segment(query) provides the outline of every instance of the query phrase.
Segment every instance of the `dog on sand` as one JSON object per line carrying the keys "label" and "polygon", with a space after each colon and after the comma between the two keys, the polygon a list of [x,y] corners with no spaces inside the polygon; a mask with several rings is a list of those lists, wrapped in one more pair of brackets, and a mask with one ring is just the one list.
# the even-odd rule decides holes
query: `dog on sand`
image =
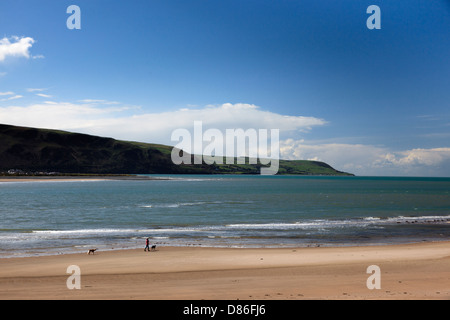
{"label": "dog on sand", "polygon": [[96,248],[92,248],[94,249],[89,249],[87,253],[89,256],[92,252],[92,254],[95,254],[95,251],[98,249]]}

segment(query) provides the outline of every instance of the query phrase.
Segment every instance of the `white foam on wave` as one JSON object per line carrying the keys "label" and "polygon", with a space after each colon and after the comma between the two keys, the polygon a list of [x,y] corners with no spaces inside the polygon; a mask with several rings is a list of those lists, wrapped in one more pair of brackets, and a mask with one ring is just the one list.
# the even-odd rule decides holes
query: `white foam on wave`
{"label": "white foam on wave", "polygon": [[164,236],[167,234],[172,234],[220,232],[231,232],[234,230],[292,230],[299,229],[308,230],[321,229],[350,228],[355,227],[360,228],[409,223],[420,223],[424,224],[439,223],[448,223],[450,220],[450,215],[446,216],[424,216],[410,217],[400,216],[387,218],[369,217],[355,219],[331,220],[325,219],[309,220],[293,222],[248,223],[243,223],[215,225],[177,226],[141,228],[108,228],[61,230],[34,230],[30,232],[22,233],[6,233],[0,236],[1,240],[16,240],[25,239],[29,237],[56,238],[68,237],[68,238],[104,236],[109,236],[146,235],[157,234]]}
{"label": "white foam on wave", "polygon": [[135,229],[78,229],[74,230],[36,230],[32,231],[32,233],[39,234],[47,234],[61,235],[68,234],[66,235],[75,234],[88,234],[109,233],[118,233],[131,232],[138,231]]}
{"label": "white foam on wave", "polygon": [[231,224],[227,224],[226,226],[231,228],[242,229],[296,229],[321,228],[334,228],[357,227],[365,227],[375,225],[381,225],[412,222],[425,223],[445,222],[450,220],[450,215],[448,216],[428,216],[408,217],[400,216],[387,218],[373,217],[356,218],[352,219],[334,220],[323,219],[302,221],[291,223],[253,223]]}
{"label": "white foam on wave", "polygon": [[239,204],[246,204],[253,203],[253,201],[199,201],[195,202],[188,202],[166,203],[146,204],[142,204],[138,206],[141,208],[177,208],[187,206],[193,206],[214,205],[221,205],[230,204],[234,205]]}
{"label": "white foam on wave", "polygon": [[290,223],[272,223],[250,224],[232,224],[226,225],[231,228],[242,229],[275,229],[279,230],[296,229],[309,229],[314,228],[335,227],[355,226],[362,225],[367,225],[368,223],[361,220],[360,221],[344,220],[313,220],[309,221]]}

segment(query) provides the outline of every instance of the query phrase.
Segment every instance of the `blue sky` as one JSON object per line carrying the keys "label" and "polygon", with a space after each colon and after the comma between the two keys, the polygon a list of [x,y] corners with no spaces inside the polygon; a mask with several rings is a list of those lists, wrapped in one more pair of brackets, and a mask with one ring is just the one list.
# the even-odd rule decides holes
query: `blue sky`
{"label": "blue sky", "polygon": [[[281,157],[291,159],[313,159],[325,161],[338,169],[362,175],[387,175],[450,176],[450,1],[411,0],[407,1],[293,0],[176,0],[115,1],[99,0],[45,1],[17,0],[0,3],[0,123],[52,128],[110,136],[114,138],[171,144],[170,134],[175,128],[192,126],[194,120],[202,120],[206,126],[220,128],[280,128]],[[81,30],[68,30],[66,8],[73,3],[81,8]],[[366,26],[367,6],[379,5],[381,12],[381,30],[369,30]]]}

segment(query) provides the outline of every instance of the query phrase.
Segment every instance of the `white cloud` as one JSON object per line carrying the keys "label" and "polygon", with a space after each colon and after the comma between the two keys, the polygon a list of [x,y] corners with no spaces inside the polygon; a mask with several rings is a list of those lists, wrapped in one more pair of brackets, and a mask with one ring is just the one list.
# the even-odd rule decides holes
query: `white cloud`
{"label": "white cloud", "polygon": [[258,106],[247,104],[226,104],[193,109],[183,109],[158,113],[129,114],[129,110],[137,108],[124,106],[116,102],[101,100],[86,99],[78,101],[83,103],[54,102],[50,101],[43,103],[30,105],[25,107],[13,106],[0,108],[0,122],[18,125],[50,128],[74,131],[113,137],[118,139],[135,140],[169,144],[173,145],[177,143],[170,141],[172,131],[179,128],[192,129],[194,121],[202,121],[205,128],[216,128],[224,132],[228,128],[280,129],[280,132],[299,131],[307,131],[316,126],[320,126],[326,123],[324,120],[312,117],[288,116],[262,110]]}
{"label": "white cloud", "polygon": [[407,166],[414,166],[419,165],[434,166],[439,165],[450,159],[450,148],[443,148],[421,149],[420,148],[394,153],[389,153],[385,156],[384,161],[390,163],[394,165]]}
{"label": "white cloud", "polygon": [[10,91],[6,92],[0,92],[0,96],[12,95],[15,93],[13,92]]}
{"label": "white cloud", "polygon": [[47,94],[39,93],[36,94],[36,95],[41,97],[48,98],[52,98],[52,96]]}
{"label": "white cloud", "polygon": [[86,104],[99,105],[116,105],[120,104],[119,102],[115,101],[111,101],[99,99],[85,99],[81,100],[78,100],[78,102],[81,102]]}
{"label": "white cloud", "polygon": [[[22,37],[20,38],[16,36],[12,36],[11,38],[3,37],[5,38],[0,39],[0,61],[4,61],[8,57],[20,57],[31,58],[29,50],[35,42],[34,38],[28,37]],[[35,57],[42,57],[40,55]]]}
{"label": "white cloud", "polygon": [[28,92],[41,92],[47,90],[46,88],[30,88],[26,89]]}
{"label": "white cloud", "polygon": [[[8,101],[22,98],[24,96],[20,95],[16,95],[6,98],[4,98],[0,99],[0,102]],[[6,94],[9,94],[9,92],[6,92]]]}
{"label": "white cloud", "polygon": [[318,144],[307,143],[302,140],[288,139],[280,142],[280,150],[281,158],[290,159],[302,159],[323,161],[342,171],[352,172],[358,175],[383,175],[450,176],[450,148],[442,148],[416,149],[396,151],[385,147],[359,144],[344,144],[340,143]]}
{"label": "white cloud", "polygon": [[45,56],[41,54],[37,55],[31,56],[32,59],[41,59],[45,58]]}

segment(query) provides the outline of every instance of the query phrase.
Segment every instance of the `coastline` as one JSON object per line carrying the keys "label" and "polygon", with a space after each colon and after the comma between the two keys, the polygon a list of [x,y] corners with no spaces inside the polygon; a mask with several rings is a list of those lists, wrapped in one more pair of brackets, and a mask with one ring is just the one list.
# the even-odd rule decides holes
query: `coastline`
{"label": "coastline", "polygon": [[[69,254],[33,257],[0,259],[0,299],[88,299],[143,299],[162,300],[199,299],[236,300],[345,299],[450,299],[450,241],[409,244],[374,246],[297,248],[223,248],[201,247],[159,247],[153,252],[145,252],[141,249],[99,251],[95,255],[79,254]],[[66,284],[69,275],[66,268],[71,265],[78,265],[81,271],[81,289],[68,290]],[[372,264],[380,267],[381,289],[368,289],[366,283],[369,275],[366,271]]]}
{"label": "coastline", "polygon": [[165,178],[145,176],[139,175],[83,175],[67,175],[45,176],[0,176],[0,182],[58,182],[81,181],[96,181],[119,180],[164,180]]}

